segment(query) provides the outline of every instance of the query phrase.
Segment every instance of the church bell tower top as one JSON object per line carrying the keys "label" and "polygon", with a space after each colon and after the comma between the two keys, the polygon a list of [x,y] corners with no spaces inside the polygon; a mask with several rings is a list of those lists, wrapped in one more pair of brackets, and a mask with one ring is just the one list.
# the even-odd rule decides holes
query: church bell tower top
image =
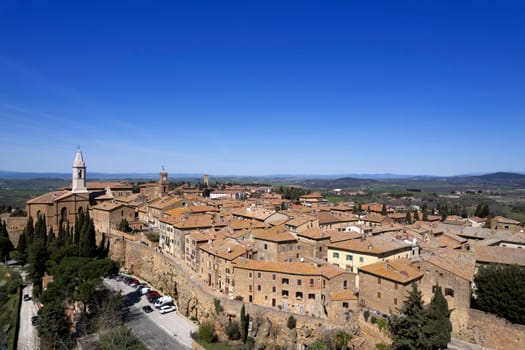
{"label": "church bell tower top", "polygon": [[76,156],[73,165],[73,167],[85,167],[85,163],[83,159],[82,153],[80,149],[81,148],[77,148]]}

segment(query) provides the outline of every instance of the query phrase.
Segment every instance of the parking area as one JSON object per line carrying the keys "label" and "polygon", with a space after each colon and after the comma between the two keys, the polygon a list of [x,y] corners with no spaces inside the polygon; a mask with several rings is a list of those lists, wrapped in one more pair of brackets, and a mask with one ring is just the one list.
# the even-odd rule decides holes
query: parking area
{"label": "parking area", "polygon": [[[146,295],[142,295],[139,288],[134,288],[123,281],[118,280],[114,279],[104,279],[104,284],[110,289],[117,291],[121,291],[125,301],[129,308],[131,315],[134,315],[133,320],[134,324],[142,318],[152,322],[145,322],[147,325],[152,323],[165,332],[176,343],[172,343],[172,349],[191,349],[192,343],[190,333],[197,330],[198,327],[174,310],[163,314],[152,304],[148,302]],[[144,343],[149,347],[156,348],[161,344],[147,344],[150,340]],[[153,310],[150,312],[145,312],[142,308],[149,305]],[[140,334],[141,327],[140,324],[137,328]],[[159,341],[166,342],[166,339],[163,340],[159,339]]]}

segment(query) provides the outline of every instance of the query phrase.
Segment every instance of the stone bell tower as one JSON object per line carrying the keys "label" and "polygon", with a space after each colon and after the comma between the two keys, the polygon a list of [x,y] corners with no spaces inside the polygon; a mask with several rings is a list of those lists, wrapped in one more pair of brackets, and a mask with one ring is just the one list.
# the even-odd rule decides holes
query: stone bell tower
{"label": "stone bell tower", "polygon": [[77,149],[77,150],[75,159],[73,163],[72,170],[72,193],[88,193],[86,185],[86,168],[80,148]]}

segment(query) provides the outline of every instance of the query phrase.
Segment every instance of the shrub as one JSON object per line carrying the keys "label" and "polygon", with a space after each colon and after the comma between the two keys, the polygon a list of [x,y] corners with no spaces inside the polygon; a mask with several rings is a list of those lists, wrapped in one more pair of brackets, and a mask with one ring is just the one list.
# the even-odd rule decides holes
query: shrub
{"label": "shrub", "polygon": [[236,300],[243,301],[243,296],[239,295],[237,295],[234,299]]}
{"label": "shrub", "polygon": [[200,340],[201,339],[209,343],[212,343],[217,341],[217,336],[215,332],[214,325],[210,322],[205,322],[200,326],[198,335]]}
{"label": "shrub", "polygon": [[221,314],[224,310],[223,306],[221,304],[220,300],[216,298],[214,300],[215,311],[217,315]]}
{"label": "shrub", "polygon": [[225,332],[228,337],[228,339],[233,340],[237,340],[241,338],[239,322],[235,321],[233,322],[229,322],[227,326],[226,327]]}
{"label": "shrub", "polygon": [[287,323],[287,327],[290,329],[294,329],[296,326],[296,319],[291,315],[288,319]]}

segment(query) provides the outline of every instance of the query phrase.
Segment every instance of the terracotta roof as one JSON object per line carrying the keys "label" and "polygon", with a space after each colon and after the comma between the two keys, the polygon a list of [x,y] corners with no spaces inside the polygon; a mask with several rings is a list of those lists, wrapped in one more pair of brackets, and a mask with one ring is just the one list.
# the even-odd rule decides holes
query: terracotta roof
{"label": "terracotta roof", "polygon": [[27,204],[51,204],[57,201],[59,201],[69,197],[73,195],[76,195],[87,200],[89,200],[87,193],[85,197],[81,194],[75,194],[69,191],[53,191],[34,198],[27,201]]}
{"label": "terracotta roof", "polygon": [[330,243],[334,243],[351,240],[354,239],[360,239],[362,235],[360,233],[352,231],[348,232],[340,231],[329,231],[330,239]]}
{"label": "terracotta roof", "polygon": [[373,213],[367,215],[363,218],[362,219],[363,221],[381,223],[379,222],[383,222],[386,218],[385,216],[379,214]]}
{"label": "terracotta roof", "polygon": [[302,214],[302,215],[295,217],[285,223],[287,226],[298,227],[305,224],[313,221],[316,220],[316,217],[314,216]]}
{"label": "terracotta roof", "polygon": [[163,209],[175,204],[180,201],[182,201],[182,198],[178,197],[169,197],[165,198],[161,198],[151,202],[149,204],[150,207],[158,209]]}
{"label": "terracotta roof", "polygon": [[525,266],[525,249],[517,248],[506,247],[492,246],[478,246],[473,248],[474,254],[475,252],[476,262],[481,263],[486,263],[505,264],[510,265],[514,264],[522,266]]}
{"label": "terracotta roof", "polygon": [[316,276],[323,276],[329,279],[331,279],[339,275],[345,271],[333,265],[328,265],[318,266],[311,263],[303,262],[274,262],[243,259],[239,259],[235,261],[235,268],[239,268],[256,271],[261,271],[274,272],[297,275]]}
{"label": "terracotta roof", "polygon": [[339,250],[343,250],[352,252],[356,252],[373,255],[377,255],[405,249],[409,251],[411,244],[395,238],[387,234],[375,236],[369,237],[365,239],[355,239],[332,244],[328,245],[328,249]]}
{"label": "terracotta roof", "polygon": [[405,259],[397,259],[399,260],[383,261],[359,267],[359,273],[365,272],[386,279],[404,284],[409,283],[423,276],[423,273],[418,270],[417,267],[412,266],[409,260]]}
{"label": "terracotta roof", "polygon": [[323,211],[322,211],[317,214],[317,216],[319,221],[319,225],[323,225],[335,223],[339,223],[340,222],[340,218],[337,216],[329,212]]}
{"label": "terracotta roof", "polygon": [[212,240],[223,237],[224,236],[224,232],[220,231],[217,232],[213,230],[206,230],[202,231],[198,230],[200,231],[195,231],[190,234],[191,238],[195,240],[196,242],[200,242]]}
{"label": "terracotta roof", "polygon": [[264,223],[257,220],[234,219],[230,220],[228,224],[233,230],[254,229],[258,229],[267,227],[265,223]]}
{"label": "terracotta roof", "polygon": [[329,239],[330,237],[326,230],[324,230],[318,227],[313,227],[297,234],[297,236],[305,237],[310,239],[315,240]]}
{"label": "terracotta roof", "polygon": [[270,210],[263,208],[257,208],[247,207],[249,208],[244,208],[238,209],[233,211],[233,215],[256,219],[262,221],[266,220],[270,216],[275,213],[275,210]]}
{"label": "terracotta roof", "polygon": [[213,212],[219,212],[219,209],[213,206],[191,206],[189,208],[192,213],[196,213]]}
{"label": "terracotta roof", "polygon": [[93,210],[97,210],[110,211],[117,209],[125,205],[123,203],[113,202],[103,202],[92,207]]}
{"label": "terracotta roof", "polygon": [[508,218],[501,216],[495,216],[494,219],[496,221],[499,223],[509,224],[518,225],[521,223],[519,221]]}
{"label": "terracotta roof", "polygon": [[455,274],[460,277],[472,282],[475,270],[475,259],[473,254],[445,248],[436,250],[434,253],[421,256],[422,260]]}
{"label": "terracotta roof", "polygon": [[338,291],[332,292],[330,293],[330,297],[332,301],[341,301],[356,300],[358,299],[354,294],[353,292],[347,289],[347,290]]}
{"label": "terracotta roof", "polygon": [[232,261],[246,253],[246,248],[242,245],[232,240],[225,239],[220,237],[211,243],[207,243],[201,246],[200,249],[212,255],[220,257],[224,259]]}
{"label": "terracotta roof", "polygon": [[289,231],[281,226],[275,226],[270,228],[264,229],[259,229],[253,230],[253,235],[254,239],[276,242],[286,242],[297,241],[297,238]]}
{"label": "terracotta roof", "polygon": [[184,207],[179,207],[181,208],[176,208],[164,211],[163,213],[173,217],[178,217],[189,212],[189,209],[188,209]]}

